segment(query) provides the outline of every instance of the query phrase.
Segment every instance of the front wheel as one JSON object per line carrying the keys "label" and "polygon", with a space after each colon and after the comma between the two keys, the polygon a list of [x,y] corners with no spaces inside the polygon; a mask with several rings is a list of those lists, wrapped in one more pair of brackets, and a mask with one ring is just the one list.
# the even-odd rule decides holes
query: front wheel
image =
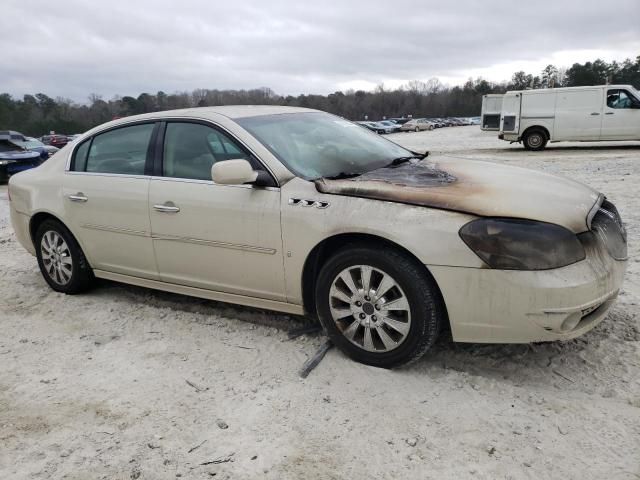
{"label": "front wheel", "polygon": [[525,149],[533,151],[540,151],[544,149],[546,145],[548,140],[546,135],[543,131],[539,130],[533,130],[526,132],[523,138],[523,144]]}
{"label": "front wheel", "polygon": [[438,336],[446,315],[437,286],[423,266],[404,253],[391,249],[354,246],[342,250],[329,259],[321,269],[316,286],[316,302],[319,319],[333,343],[352,359],[370,365],[386,368],[392,368],[417,360],[433,345]]}

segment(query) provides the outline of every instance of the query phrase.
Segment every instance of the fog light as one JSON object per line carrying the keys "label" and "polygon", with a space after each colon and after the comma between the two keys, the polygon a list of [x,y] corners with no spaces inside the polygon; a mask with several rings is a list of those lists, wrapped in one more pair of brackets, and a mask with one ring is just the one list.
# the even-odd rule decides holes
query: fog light
{"label": "fog light", "polygon": [[563,332],[567,332],[573,330],[577,326],[580,321],[582,317],[580,312],[576,312],[567,317],[563,322],[560,327]]}

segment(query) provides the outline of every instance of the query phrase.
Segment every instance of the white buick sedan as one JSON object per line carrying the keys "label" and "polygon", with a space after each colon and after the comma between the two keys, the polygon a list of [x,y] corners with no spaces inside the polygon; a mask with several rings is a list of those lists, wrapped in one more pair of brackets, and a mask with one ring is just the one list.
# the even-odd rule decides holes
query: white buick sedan
{"label": "white buick sedan", "polygon": [[296,314],[317,315],[331,340],[350,357],[373,366],[392,367],[420,358],[446,327],[457,342],[530,342],[572,338],[591,329],[604,318],[620,289],[627,261],[626,233],[615,207],[603,195],[578,182],[536,171],[468,160],[425,158],[341,118],[315,110],[269,106],[231,106],[153,113],[110,122],[85,133],[37,168],[12,176],[9,186],[12,223],[20,243],[36,257],[45,280],[56,291],[73,294],[90,289],[95,277],[194,296]]}

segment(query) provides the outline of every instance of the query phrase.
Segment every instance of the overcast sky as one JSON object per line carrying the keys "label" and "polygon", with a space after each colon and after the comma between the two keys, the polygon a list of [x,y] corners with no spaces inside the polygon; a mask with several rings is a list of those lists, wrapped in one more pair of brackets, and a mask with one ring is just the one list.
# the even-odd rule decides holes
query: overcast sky
{"label": "overcast sky", "polygon": [[114,94],[130,95],[161,90],[170,92],[200,88],[236,89],[266,86],[281,94],[325,93],[352,88],[370,89],[380,82],[392,88],[413,79],[424,80],[434,76],[451,85],[462,83],[471,75],[498,81],[508,79],[515,70],[537,73],[549,63],[566,66],[600,57],[608,61],[640,56],[640,0],[562,0],[526,2],[459,0],[326,0],[310,2],[303,0],[58,0],[2,0],[0,19],[0,43],[3,52],[0,67],[0,91],[18,95],[41,92],[83,101],[93,92],[110,99]]}

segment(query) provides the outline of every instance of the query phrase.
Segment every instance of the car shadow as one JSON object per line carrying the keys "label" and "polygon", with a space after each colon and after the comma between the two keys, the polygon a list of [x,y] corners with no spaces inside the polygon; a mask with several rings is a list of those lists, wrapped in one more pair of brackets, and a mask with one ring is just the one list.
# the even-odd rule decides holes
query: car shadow
{"label": "car shadow", "polygon": [[[623,305],[615,305],[605,320],[587,334],[572,340],[527,344],[481,344],[453,342],[450,332],[444,331],[440,338],[423,358],[407,366],[401,367],[397,370],[412,375],[425,375],[434,378],[457,374],[519,385],[537,385],[545,387],[580,389],[587,385],[594,391],[606,389],[608,378],[625,375],[624,368],[618,357],[625,354],[633,355],[635,351],[632,342],[640,342],[640,329],[633,314],[628,312]],[[208,325],[211,318],[238,321],[289,332],[318,324],[316,319],[231,304],[101,280],[101,285],[91,293],[101,296],[116,296],[128,298],[131,302],[148,304],[158,308],[180,313],[196,314],[195,318],[188,320]],[[321,339],[323,335],[322,331],[303,334],[309,337]],[[608,347],[613,342],[622,346],[612,355]],[[340,354],[340,361],[353,362],[347,357]],[[260,341],[260,330],[255,330],[256,342]]]}

